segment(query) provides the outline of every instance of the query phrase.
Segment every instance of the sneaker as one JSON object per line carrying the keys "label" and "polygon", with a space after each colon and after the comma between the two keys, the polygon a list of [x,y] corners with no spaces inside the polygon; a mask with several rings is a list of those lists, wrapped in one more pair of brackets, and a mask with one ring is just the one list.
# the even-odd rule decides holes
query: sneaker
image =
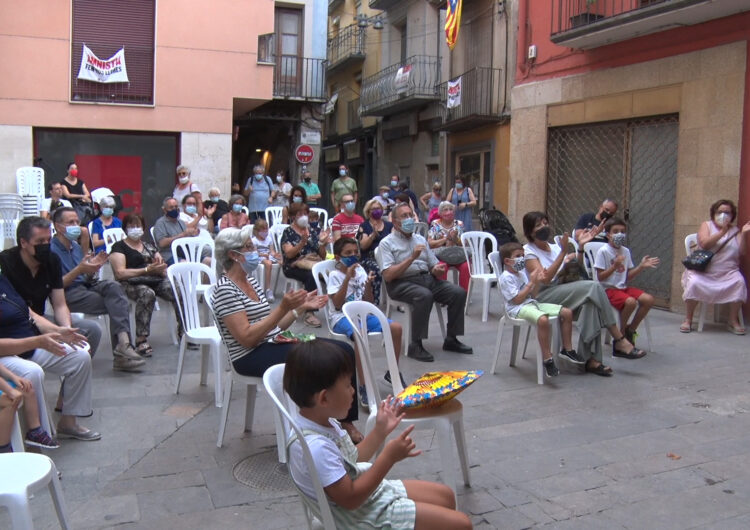
{"label": "sneaker", "polygon": [[275,299],[274,294],[272,289],[267,289],[265,295],[268,302],[271,303],[275,301]]}
{"label": "sneaker", "polygon": [[[391,375],[390,376],[390,371],[386,371],[384,375],[384,380],[390,385],[392,384]],[[406,388],[407,384],[403,376],[399,370],[399,377],[403,388]]]}
{"label": "sneaker", "polygon": [[369,404],[367,392],[365,386],[361,385],[362,386],[358,386],[358,390],[359,402],[360,406],[366,411],[369,411]]}
{"label": "sneaker", "polygon": [[554,359],[550,358],[543,362],[546,376],[550,378],[558,376],[560,372],[558,368],[557,368],[555,364]]}
{"label": "sneaker", "polygon": [[101,439],[101,434],[91,430],[80,427],[74,428],[62,428],[58,427],[58,436],[62,439],[74,439],[84,441],[96,441]]}
{"label": "sneaker", "polygon": [[50,436],[45,430],[39,428],[28,432],[26,435],[25,444],[29,446],[34,446],[49,449],[57,449],[60,445],[58,441]]}
{"label": "sneaker", "polygon": [[142,368],[146,361],[142,359],[130,359],[123,357],[119,356],[115,356],[113,360],[113,370],[117,371],[132,372],[139,372]]}
{"label": "sneaker", "polygon": [[575,364],[584,364],[585,360],[574,350],[569,350],[561,349],[560,354],[569,361]]}

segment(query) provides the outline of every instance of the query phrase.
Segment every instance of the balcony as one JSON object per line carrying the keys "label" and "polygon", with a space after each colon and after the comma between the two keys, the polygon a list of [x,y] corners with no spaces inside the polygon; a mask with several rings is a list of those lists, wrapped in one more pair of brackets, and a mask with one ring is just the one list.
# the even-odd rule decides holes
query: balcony
{"label": "balcony", "polygon": [[274,65],[273,88],[273,99],[306,100],[320,102],[326,102],[325,84],[326,60],[317,58],[307,58],[296,55],[276,54],[275,34],[264,34],[258,36],[258,53],[257,60],[258,64]]}
{"label": "balcony", "polygon": [[399,4],[403,0],[369,0],[369,6],[371,9],[386,10]]}
{"label": "balcony", "polygon": [[[440,110],[442,117],[442,125],[440,130],[459,131],[482,126],[486,124],[501,121],[503,108],[502,93],[503,83],[502,70],[484,67],[477,67],[461,75],[460,104],[448,109],[449,92],[448,82],[440,84],[438,88],[441,102]],[[458,94],[453,94],[454,98]]]}
{"label": "balcony", "polygon": [[698,24],[750,10],[750,2],[744,0],[670,0],[552,0],[552,29],[550,40],[556,44],[579,49],[589,49],[679,27]]}
{"label": "balcony", "polygon": [[410,57],[403,62],[391,66],[365,79],[363,83],[360,95],[362,116],[385,116],[423,105],[438,98],[437,85],[439,78],[439,65],[436,57],[418,55]]}
{"label": "balcony", "polygon": [[366,28],[362,28],[354,24],[341,29],[335,37],[329,39],[327,47],[327,68],[329,72],[353,64],[363,61],[365,56]]}
{"label": "balcony", "polygon": [[362,128],[362,120],[360,114],[360,97],[352,100],[347,103],[347,127],[349,131],[357,130]]}

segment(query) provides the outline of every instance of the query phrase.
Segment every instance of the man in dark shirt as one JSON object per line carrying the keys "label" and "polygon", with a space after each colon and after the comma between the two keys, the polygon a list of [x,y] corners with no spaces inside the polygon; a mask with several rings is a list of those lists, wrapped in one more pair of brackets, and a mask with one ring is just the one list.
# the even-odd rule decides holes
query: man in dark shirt
{"label": "man in dark shirt", "polygon": [[586,213],[581,215],[574,229],[573,237],[578,242],[582,235],[593,237],[584,237],[585,242],[596,241],[607,242],[606,236],[603,232],[603,227],[606,220],[614,216],[618,209],[618,205],[613,199],[605,199],[596,213]]}
{"label": "man in dark shirt", "polygon": [[0,252],[0,267],[15,289],[33,311],[44,316],[47,297],[52,303],[54,319],[59,326],[78,328],[88,341],[91,355],[95,353],[101,339],[101,329],[96,322],[83,319],[73,319],[66,302],[63,287],[61,263],[58,256],[50,251],[51,230],[49,221],[38,216],[31,216],[21,220],[17,229],[17,246]]}

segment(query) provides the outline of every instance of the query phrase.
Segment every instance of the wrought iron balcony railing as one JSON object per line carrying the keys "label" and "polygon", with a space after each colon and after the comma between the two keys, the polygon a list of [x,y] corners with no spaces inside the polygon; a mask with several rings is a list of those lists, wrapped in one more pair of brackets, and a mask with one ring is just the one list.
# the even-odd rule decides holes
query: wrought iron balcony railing
{"label": "wrought iron balcony railing", "polygon": [[502,93],[503,83],[502,70],[484,67],[478,67],[464,73],[450,82],[445,82],[439,85],[443,124],[441,128],[445,130],[461,130],[500,120],[503,108]]}
{"label": "wrought iron balcony railing", "polygon": [[329,39],[327,47],[327,69],[330,71],[354,62],[365,60],[365,50],[366,28],[362,28],[355,24],[342,28],[335,37]]}
{"label": "wrought iron balcony railing", "polygon": [[390,66],[367,78],[363,82],[360,94],[361,115],[382,116],[389,115],[413,107],[419,106],[438,98],[437,85],[439,78],[439,65],[436,57],[418,55],[410,57],[403,62]]}
{"label": "wrought iron balcony railing", "polygon": [[713,0],[552,0],[552,28],[550,40],[558,44],[576,48],[591,48],[625,40],[675,27],[697,24],[741,12],[750,10],[750,2],[717,2]]}
{"label": "wrought iron balcony railing", "polygon": [[306,58],[293,55],[283,55],[276,58],[274,73],[273,97],[280,99],[293,99],[318,101],[322,102],[326,101],[325,90],[325,60],[314,58]]}

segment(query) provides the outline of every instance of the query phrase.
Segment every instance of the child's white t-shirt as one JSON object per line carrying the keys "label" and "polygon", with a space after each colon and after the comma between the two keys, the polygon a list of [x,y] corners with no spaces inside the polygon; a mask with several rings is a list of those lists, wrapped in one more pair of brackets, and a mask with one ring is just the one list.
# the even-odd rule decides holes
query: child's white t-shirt
{"label": "child's white t-shirt", "polygon": [[510,316],[516,318],[521,307],[535,300],[529,296],[519,304],[514,304],[512,301],[529,281],[524,271],[514,274],[506,270],[504,270],[500,277],[500,288],[505,301],[506,313]]}
{"label": "child's white t-shirt", "polygon": [[[364,295],[368,274],[361,265],[356,268],[354,277],[349,280],[345,302],[356,301],[361,301]],[[337,268],[329,273],[327,285],[328,296],[332,296],[340,290],[345,278],[345,273]],[[342,311],[337,311],[331,308],[330,321],[330,325],[332,329],[344,315]]]}
{"label": "child's white t-shirt", "polygon": [[[321,484],[324,488],[337,482],[346,474],[346,470],[343,456],[335,442],[329,437],[338,438],[348,435],[341,427],[332,422],[330,428],[324,427],[308,419],[298,415],[296,419],[297,425],[303,430],[311,430],[322,434],[304,436],[310,450]],[[307,468],[300,443],[294,443],[290,446],[288,467],[293,480],[302,491],[311,498],[315,500],[315,494],[311,477]]]}
{"label": "child's white t-shirt", "polygon": [[594,265],[595,269],[606,269],[610,267],[617,255],[625,255],[624,268],[622,272],[614,271],[607,279],[600,282],[605,288],[612,288],[623,289],[627,287],[627,278],[629,269],[634,267],[629,249],[623,246],[618,249],[609,244],[601,246],[596,255]]}
{"label": "child's white t-shirt", "polygon": [[260,239],[254,235],[252,237],[252,241],[258,252],[261,257],[270,256],[270,252],[274,249],[273,237],[268,233],[265,239]]}

